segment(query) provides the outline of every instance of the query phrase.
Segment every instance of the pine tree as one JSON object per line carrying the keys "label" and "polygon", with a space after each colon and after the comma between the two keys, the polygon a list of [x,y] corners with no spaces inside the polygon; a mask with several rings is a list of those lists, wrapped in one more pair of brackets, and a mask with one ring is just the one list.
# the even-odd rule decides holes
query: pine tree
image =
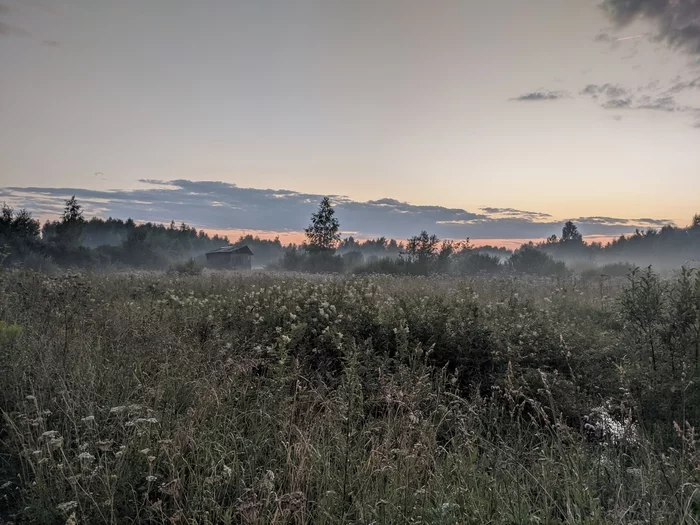
{"label": "pine tree", "polygon": [[75,247],[80,245],[82,239],[85,220],[83,216],[82,207],[73,195],[71,198],[66,200],[61,222],[57,227],[57,240],[61,243]]}
{"label": "pine tree", "polygon": [[82,207],[77,201],[77,200],[74,194],[71,198],[66,200],[64,210],[62,217],[62,221],[64,224],[68,223],[72,224],[85,222],[83,216]]}
{"label": "pine tree", "polygon": [[567,221],[564,226],[562,230],[561,243],[577,243],[579,244],[583,242],[582,236],[577,227],[572,221]]}
{"label": "pine tree", "polygon": [[332,206],[328,197],[324,197],[319,206],[318,211],[311,216],[311,224],[304,230],[308,241],[304,243],[304,249],[310,253],[332,253],[335,249],[341,237],[339,231],[339,222],[335,215],[335,211]]}

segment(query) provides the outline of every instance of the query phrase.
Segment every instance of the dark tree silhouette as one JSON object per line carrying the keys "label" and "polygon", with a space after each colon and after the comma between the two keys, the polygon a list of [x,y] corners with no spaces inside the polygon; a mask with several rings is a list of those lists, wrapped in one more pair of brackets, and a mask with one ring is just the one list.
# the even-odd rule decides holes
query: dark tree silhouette
{"label": "dark tree silhouette", "polygon": [[406,247],[402,254],[408,262],[420,263],[424,264],[430,262],[438,256],[438,246],[440,242],[439,238],[433,234],[431,235],[425,230],[418,235],[407,240]]}
{"label": "dark tree silhouette", "polygon": [[560,242],[565,243],[582,243],[583,241],[582,236],[578,230],[577,226],[571,221],[567,221],[564,225]]}
{"label": "dark tree silhouette", "polygon": [[305,229],[305,234],[308,240],[304,245],[305,250],[310,253],[333,253],[340,240],[339,225],[339,221],[335,216],[335,212],[328,197],[324,197],[320,203],[318,211],[312,214],[311,219],[311,225]]}
{"label": "dark tree silhouette", "polygon": [[64,210],[61,221],[57,229],[57,239],[59,243],[74,247],[80,245],[83,235],[83,229],[85,224],[85,220],[83,216],[82,207],[73,195],[71,198],[66,200]]}
{"label": "dark tree silhouette", "polygon": [[77,200],[74,194],[71,198],[66,200],[64,210],[62,217],[62,221],[65,225],[65,223],[81,223],[85,222],[83,216],[82,207],[77,201]]}

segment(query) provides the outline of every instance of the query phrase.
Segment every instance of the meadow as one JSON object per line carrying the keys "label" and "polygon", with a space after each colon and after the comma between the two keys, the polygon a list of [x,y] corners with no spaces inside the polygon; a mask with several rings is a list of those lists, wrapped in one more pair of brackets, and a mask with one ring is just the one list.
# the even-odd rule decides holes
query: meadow
{"label": "meadow", "polygon": [[700,421],[700,276],[683,270],[664,278],[644,269],[622,278],[599,275],[559,277],[330,276],[264,272],[208,272],[192,276],[151,272],[54,275],[12,269],[0,274],[0,523],[350,524],[698,523],[700,512],[700,452],[694,428]]}

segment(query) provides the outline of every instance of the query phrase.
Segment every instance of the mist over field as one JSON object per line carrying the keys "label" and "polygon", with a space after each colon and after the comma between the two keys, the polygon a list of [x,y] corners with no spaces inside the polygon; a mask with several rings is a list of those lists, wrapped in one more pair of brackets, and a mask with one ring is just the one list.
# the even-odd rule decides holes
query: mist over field
{"label": "mist over field", "polygon": [[0,525],[157,524],[227,525],[700,524],[700,204],[700,0],[377,1],[174,1],[0,0]]}

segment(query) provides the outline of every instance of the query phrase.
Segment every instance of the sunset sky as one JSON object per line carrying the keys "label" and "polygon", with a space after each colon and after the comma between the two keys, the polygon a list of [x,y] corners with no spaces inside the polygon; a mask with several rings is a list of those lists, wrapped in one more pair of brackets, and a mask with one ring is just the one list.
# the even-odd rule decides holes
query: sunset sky
{"label": "sunset sky", "polygon": [[591,239],[672,223],[684,227],[700,209],[700,0],[490,0],[486,1],[364,0],[340,1],[270,0],[0,0],[0,199],[42,218],[55,215],[65,198],[75,193],[89,214],[168,222],[172,219],[210,230],[298,234],[323,195],[332,196],[345,234],[404,238],[425,229],[444,237],[498,240],[541,238],[560,231],[563,220],[574,219]]}

